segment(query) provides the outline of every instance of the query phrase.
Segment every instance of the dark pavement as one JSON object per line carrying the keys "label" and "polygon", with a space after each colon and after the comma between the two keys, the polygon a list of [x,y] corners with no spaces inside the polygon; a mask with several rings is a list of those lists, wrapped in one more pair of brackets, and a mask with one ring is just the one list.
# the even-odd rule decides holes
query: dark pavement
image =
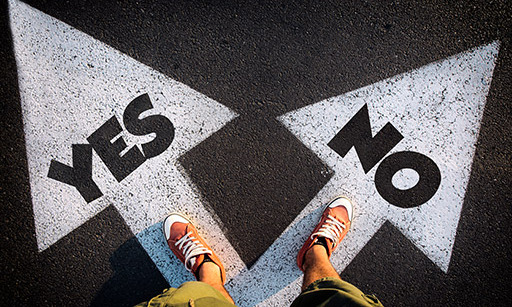
{"label": "dark pavement", "polygon": [[[332,176],[331,170],[275,119],[279,115],[364,86],[496,40],[501,43],[477,143],[477,147],[448,273],[444,273],[390,223],[386,223],[342,273],[342,277],[366,291],[376,294],[386,306],[509,306],[512,302],[509,292],[512,281],[511,195],[512,159],[511,102],[512,94],[511,5],[505,1],[464,1],[453,3],[442,1],[354,1],[349,3],[270,1],[266,2],[198,1],[25,1],[30,5],[102,41],[139,61],[233,109],[240,116],[180,158],[180,163],[224,225],[223,231],[244,262],[249,266],[267,249]],[[37,248],[16,67],[9,24],[7,3],[3,0],[1,10],[0,65],[2,69],[0,95],[2,105],[1,184],[1,305],[72,305],[123,306],[137,303],[159,293],[167,283],[112,205],[43,252]]]}

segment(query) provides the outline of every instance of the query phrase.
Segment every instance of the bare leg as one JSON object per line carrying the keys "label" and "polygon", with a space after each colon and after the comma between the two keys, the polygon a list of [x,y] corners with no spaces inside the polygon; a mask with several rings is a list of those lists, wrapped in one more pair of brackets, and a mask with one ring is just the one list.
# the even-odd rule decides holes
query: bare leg
{"label": "bare leg", "polygon": [[234,304],[234,302],[232,298],[227,291],[224,286],[221,279],[221,275],[219,267],[213,262],[204,262],[199,269],[198,276],[198,280],[208,284],[219,291],[230,301]]}
{"label": "bare leg", "polygon": [[304,277],[303,281],[302,290],[306,288],[312,283],[317,280],[321,278],[327,277],[331,277],[341,279],[339,275],[333,267],[328,257],[326,249],[321,245],[314,245],[306,252],[304,260]]}

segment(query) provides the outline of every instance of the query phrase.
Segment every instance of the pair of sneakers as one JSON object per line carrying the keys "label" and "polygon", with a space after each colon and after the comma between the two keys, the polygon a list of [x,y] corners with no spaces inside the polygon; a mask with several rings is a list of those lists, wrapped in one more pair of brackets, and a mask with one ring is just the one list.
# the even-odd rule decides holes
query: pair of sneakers
{"label": "pair of sneakers", "polygon": [[[201,237],[192,223],[185,217],[177,213],[173,213],[164,220],[163,227],[165,238],[171,250],[180,261],[184,263],[186,269],[193,273],[197,279],[200,266],[206,261],[210,261],[216,264],[220,268],[222,284],[226,282],[226,273],[223,265],[219,258]],[[319,222],[300,250],[297,257],[297,265],[303,271],[304,259],[307,251],[315,244],[320,244],[325,247],[329,258],[349,230],[353,214],[351,201],[344,197],[337,197],[328,203]]]}

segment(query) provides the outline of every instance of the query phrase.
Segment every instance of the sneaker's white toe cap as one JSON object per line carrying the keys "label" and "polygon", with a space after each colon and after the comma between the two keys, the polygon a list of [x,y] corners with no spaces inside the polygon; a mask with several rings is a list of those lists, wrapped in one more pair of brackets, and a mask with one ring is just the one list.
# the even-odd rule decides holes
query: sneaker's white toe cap
{"label": "sneaker's white toe cap", "polygon": [[350,221],[352,220],[353,212],[353,206],[351,202],[348,198],[344,197],[339,197],[335,199],[330,203],[329,207],[332,208],[339,206],[343,206],[347,209],[348,213],[348,216]]}
{"label": "sneaker's white toe cap", "polygon": [[183,216],[179,214],[174,213],[168,216],[167,216],[165,220],[164,219],[163,227],[164,233],[166,240],[168,240],[170,236],[170,231],[173,224],[177,222],[183,223],[187,224],[190,221]]}

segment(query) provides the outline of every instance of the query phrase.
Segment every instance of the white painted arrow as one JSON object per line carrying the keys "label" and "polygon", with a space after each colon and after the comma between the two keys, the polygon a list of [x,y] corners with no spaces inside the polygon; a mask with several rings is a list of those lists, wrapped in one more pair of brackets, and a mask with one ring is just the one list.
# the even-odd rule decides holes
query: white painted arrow
{"label": "white painted arrow", "polygon": [[[334,170],[334,176],[251,269],[243,270],[243,264],[212,217],[201,204],[199,198],[176,161],[178,157],[219,129],[237,115],[215,101],[171,79],[81,32],[16,0],[10,0],[10,15],[17,63],[38,248],[43,250],[111,204],[117,208],[168,281],[176,281],[180,273],[169,266],[157,222],[170,211],[187,212],[208,234],[208,240],[216,249],[228,266],[228,275],[234,277],[228,285],[231,294],[243,305],[287,305],[299,291],[300,271],[296,268],[294,258],[307,234],[306,228],[314,226],[325,202],[337,194],[347,194],[355,203],[355,215],[352,228],[331,261],[340,271],[346,267],[386,220],[390,221],[443,270],[447,272],[475,148],[475,144],[499,46],[496,42],[337,97],[288,113],[280,118],[283,124]],[[170,119],[176,128],[176,136],[171,146],[162,154],[148,160],[121,182],[117,182],[99,158],[93,155],[93,177],[105,196],[87,204],[75,188],[47,177],[51,159],[71,165],[71,144],[86,143],[86,138],[113,115],[121,119],[125,108],[131,100],[143,93],[148,93],[155,107],[149,114],[160,114]],[[439,168],[442,176],[440,188],[429,201],[416,208],[402,209],[389,204],[376,191],[374,177],[379,164],[365,174],[353,149],[343,158],[326,145],[366,103],[368,107],[371,125],[374,134],[389,122],[405,137],[388,155],[401,151],[415,151],[430,157]],[[394,185],[406,188],[414,184],[414,172],[397,174]],[[125,132],[123,136],[130,147],[150,141],[152,136],[136,137]]]}
{"label": "white painted arrow", "polygon": [[[335,172],[332,178],[250,270],[237,275],[227,288],[233,291],[243,287],[252,291],[237,292],[235,297],[247,305],[270,306],[288,306],[300,291],[301,274],[294,262],[298,250],[318,220],[326,202],[337,195],[347,195],[354,203],[354,218],[350,231],[330,260],[337,269],[343,271],[385,222],[390,221],[443,271],[447,272],[469,177],[481,120],[500,43],[495,42],[371,85],[285,114],[278,119]],[[421,153],[434,161],[441,173],[441,182],[434,196],[421,205],[406,210],[390,204],[377,191],[374,179],[380,162],[366,174],[353,147],[343,158],[327,145],[364,105],[367,105],[373,136],[388,123],[392,124],[404,137],[382,160],[397,152],[410,151]],[[396,173],[392,181],[395,187],[403,190],[413,187],[418,180],[418,173],[405,169]],[[261,280],[271,281],[261,286]]]}
{"label": "white painted arrow", "polygon": [[[173,211],[185,212],[207,233],[211,244],[223,246],[220,252],[234,267],[244,267],[243,263],[226,239],[214,219],[204,208],[184,173],[178,169],[177,158],[232,120],[237,115],[221,104],[139,62],[78,30],[19,1],[10,0],[10,16],[18,73],[36,232],[39,250],[44,250],[111,204],[115,206],[131,229],[139,238],[150,255],[163,272],[164,261],[159,255],[163,248],[162,241],[154,238],[162,235],[151,230],[143,231],[163,219],[165,215]],[[94,154],[92,167],[93,179],[105,195],[87,204],[76,188],[48,177],[50,161],[55,160],[67,165],[72,166],[72,144],[87,144],[87,137],[114,115],[122,123],[124,109],[134,98],[147,92],[154,108],[142,114],[142,118],[156,114],[163,115],[171,121],[175,129],[175,137],[169,148],[159,155],[146,161],[119,183],[98,156]],[[130,147],[151,141],[156,135],[135,136],[125,131],[121,136]],[[167,270],[164,274],[169,280],[171,271]]]}
{"label": "white painted arrow", "polygon": [[[385,80],[340,96],[334,97],[289,113],[280,118],[283,124],[335,171],[334,177],[311,203],[314,208],[334,194],[346,194],[355,202],[356,212],[353,227],[344,245],[351,256],[358,252],[386,220],[390,221],[437,265],[444,271],[448,270],[454,240],[470,172],[481,120],[499,46],[495,41],[490,44]],[[377,192],[374,180],[378,164],[366,175],[354,148],[343,158],[326,145],[366,103],[374,136],[388,121],[405,137],[389,152],[414,151],[427,156],[437,164],[441,173],[441,183],[435,195],[421,206],[409,209],[404,209],[391,205]],[[413,187],[417,181],[418,173],[405,171],[395,174],[392,185],[401,189]],[[347,264],[350,258],[342,261]]]}

